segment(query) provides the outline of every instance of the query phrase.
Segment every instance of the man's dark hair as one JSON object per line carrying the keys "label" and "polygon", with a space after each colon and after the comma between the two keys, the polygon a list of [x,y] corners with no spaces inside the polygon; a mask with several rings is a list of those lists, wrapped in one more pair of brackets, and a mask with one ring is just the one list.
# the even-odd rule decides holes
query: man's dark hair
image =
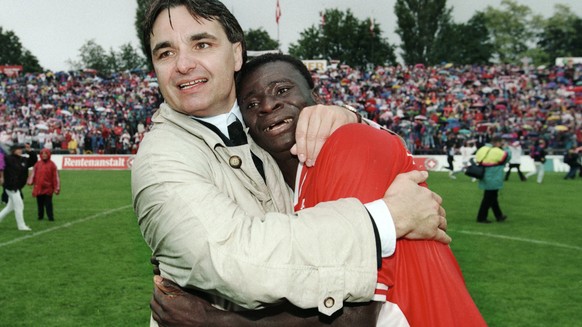
{"label": "man's dark hair", "polygon": [[144,38],[148,60],[152,61],[150,41],[153,34],[153,26],[156,19],[165,9],[172,23],[169,9],[177,7],[182,5],[185,6],[194,19],[199,22],[203,19],[211,21],[216,20],[220,23],[227,36],[228,40],[232,43],[240,42],[242,50],[242,58],[244,63],[247,59],[247,55],[246,46],[244,38],[244,33],[239,23],[232,13],[225,7],[223,3],[217,0],[153,0],[145,16],[143,27]]}
{"label": "man's dark hair", "polygon": [[492,136],[491,143],[493,144],[497,143],[501,143],[503,140],[501,136],[494,136],[493,138]]}
{"label": "man's dark hair", "polygon": [[246,78],[246,76],[252,73],[257,69],[266,64],[276,62],[285,62],[291,65],[303,76],[309,87],[312,91],[315,87],[315,85],[310,72],[302,61],[292,56],[279,53],[269,53],[257,57],[247,62],[243,65],[241,69],[238,73],[236,77],[236,89],[238,90],[241,86],[242,81]]}

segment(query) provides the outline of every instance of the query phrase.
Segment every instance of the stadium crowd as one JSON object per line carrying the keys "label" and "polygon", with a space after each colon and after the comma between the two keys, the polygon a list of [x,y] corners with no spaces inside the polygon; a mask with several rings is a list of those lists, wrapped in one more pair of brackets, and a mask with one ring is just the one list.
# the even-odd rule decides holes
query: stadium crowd
{"label": "stadium crowd", "polygon": [[[520,140],[526,151],[540,139],[545,139],[549,153],[562,154],[571,147],[582,146],[582,65],[526,67],[509,65],[473,66],[457,66],[450,64],[429,67],[420,64],[413,66],[382,66],[367,70],[360,70],[344,65],[329,65],[326,71],[312,72],[326,103],[347,103],[357,106],[363,115],[399,133],[405,140],[410,151],[416,154],[443,154],[447,140],[453,139],[458,147],[466,140],[474,140],[478,147],[497,134],[508,140]],[[91,70],[84,71],[32,74],[10,77],[0,74],[0,143],[7,145],[19,143],[31,143],[35,149],[48,148],[55,153],[131,154],[136,152],[143,134],[148,128],[153,113],[161,100],[157,91],[157,83],[153,74],[141,71],[125,72],[104,77]]]}
{"label": "stadium crowd", "polygon": [[0,76],[0,142],[4,145],[31,143],[34,149],[49,148],[54,153],[128,154],[136,152],[140,141],[160,100],[155,79],[152,75],[139,71],[115,74],[105,78],[97,76],[96,71],[88,70],[76,72],[48,72],[40,74],[26,74],[16,77]]}
{"label": "stadium crowd", "polygon": [[455,146],[460,147],[464,140],[474,140],[478,148],[492,137],[495,133],[509,140],[520,140],[526,149],[542,138],[548,143],[548,151],[560,153],[574,145],[582,146],[582,65],[563,67],[530,67],[526,69],[509,65],[456,67],[450,64],[426,68],[422,64],[410,67],[379,67],[369,72],[359,71],[346,66],[331,69],[325,74],[317,75],[322,93],[329,102],[358,103],[360,110],[370,118],[399,133],[405,140],[411,153],[442,154],[448,139],[456,139]]}

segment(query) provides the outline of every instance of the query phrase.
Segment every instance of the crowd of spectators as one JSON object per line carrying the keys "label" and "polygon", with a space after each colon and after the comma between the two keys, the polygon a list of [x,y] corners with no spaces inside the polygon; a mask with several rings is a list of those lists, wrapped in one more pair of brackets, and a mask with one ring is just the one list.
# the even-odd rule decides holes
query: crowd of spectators
{"label": "crowd of spectators", "polygon": [[[362,114],[396,132],[404,138],[410,151],[415,154],[443,154],[447,142],[454,139],[459,147],[466,140],[474,140],[478,147],[496,134],[513,141],[520,140],[526,150],[541,138],[548,144],[548,153],[562,154],[573,146],[582,146],[582,65],[543,67],[503,65],[479,66],[457,66],[450,64],[428,67],[420,64],[413,66],[393,66],[362,70],[343,65],[329,65],[326,71],[313,73],[325,103],[346,103],[357,106]],[[36,149],[49,148],[55,153],[128,154],[135,153],[156,109],[161,101],[153,74],[141,71],[126,72],[104,77],[91,70],[85,71],[29,74],[13,77],[0,75],[0,144],[29,143]]]}
{"label": "crowd of spectators", "polygon": [[582,65],[571,65],[563,67],[527,67],[508,65],[474,66],[455,66],[449,63],[430,68],[420,64],[413,66],[378,67],[373,70],[363,71],[342,65],[330,68],[324,73],[313,73],[321,88],[320,93],[327,102],[357,104],[361,112],[370,118],[400,134],[405,140],[410,151],[416,154],[444,154],[446,143],[453,139],[459,148],[465,140],[474,140],[478,148],[497,134],[510,141],[520,141],[526,150],[541,138],[545,140],[551,153],[561,154],[573,145],[582,146]]}
{"label": "crowd of spectators", "polygon": [[47,148],[58,154],[66,153],[75,154],[126,154],[135,153],[154,112],[160,101],[155,78],[150,74],[140,71],[120,73],[105,77],[99,77],[94,70],[72,72],[48,72],[40,74],[24,74],[16,77],[0,76],[0,144],[5,145],[29,143],[36,149]]}

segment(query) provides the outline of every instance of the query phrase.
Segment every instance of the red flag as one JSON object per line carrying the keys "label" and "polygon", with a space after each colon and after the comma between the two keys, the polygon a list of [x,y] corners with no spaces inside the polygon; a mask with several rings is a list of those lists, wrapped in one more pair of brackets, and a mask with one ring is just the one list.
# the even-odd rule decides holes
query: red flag
{"label": "red flag", "polygon": [[320,23],[322,29],[325,25],[325,14],[324,12],[320,12]]}
{"label": "red flag", "polygon": [[275,16],[276,14],[276,23],[279,24],[279,22],[281,15],[281,9],[279,4],[279,0],[277,0],[276,9]]}

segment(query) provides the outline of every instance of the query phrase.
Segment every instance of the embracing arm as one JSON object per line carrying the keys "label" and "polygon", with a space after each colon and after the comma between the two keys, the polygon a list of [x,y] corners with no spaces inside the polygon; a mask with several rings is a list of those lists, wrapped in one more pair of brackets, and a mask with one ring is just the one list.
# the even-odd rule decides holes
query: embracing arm
{"label": "embracing arm", "polygon": [[[416,171],[399,175],[387,191],[383,199],[393,220],[387,223],[394,224],[397,238],[403,237],[411,239],[434,239],[444,243],[450,243],[451,239],[446,233],[446,213],[442,205],[442,199],[438,194],[420,186],[418,184],[425,182],[429,174],[425,172]],[[290,150],[303,162],[308,166],[313,166],[325,142],[334,131],[345,124],[361,122],[361,116],[345,106],[314,105],[302,109],[297,125],[296,134],[296,145]],[[382,127],[374,122],[365,120],[366,124],[382,129]]]}
{"label": "embracing arm", "polygon": [[382,302],[370,302],[358,304],[346,304],[342,309],[330,317],[320,315],[316,309],[301,309],[286,303],[260,310],[240,312],[233,312],[220,310],[214,307],[204,299],[204,294],[184,291],[175,284],[158,276],[154,276],[154,293],[150,303],[154,320],[164,326],[182,326],[195,327],[200,326],[267,327],[276,325],[282,327],[351,326],[375,326]]}
{"label": "embracing arm", "polygon": [[313,165],[323,145],[329,136],[338,128],[346,124],[361,122],[361,117],[358,113],[340,106],[315,105],[303,108],[299,116],[296,131],[296,143],[291,150],[293,154],[297,155],[299,160],[309,166]]}
{"label": "embracing arm", "polygon": [[[161,274],[183,286],[191,286],[211,292],[247,308],[259,308],[265,303],[276,303],[286,299],[295,305],[306,308],[320,308],[329,315],[341,308],[343,301],[362,302],[369,301],[373,295],[376,279],[376,249],[372,224],[364,207],[355,199],[346,199],[312,208],[297,215],[292,212],[290,197],[285,197],[286,208],[279,203],[263,202],[268,201],[276,202],[282,195],[265,193],[253,194],[246,190],[252,183],[239,180],[239,176],[223,176],[209,168],[209,161],[216,160],[215,156],[191,146],[184,152],[184,145],[161,141],[164,137],[152,133],[144,141],[132,168],[132,183],[134,206],[144,238],[160,262]],[[322,303],[330,296],[336,304],[329,308]],[[264,212],[263,205],[286,212]],[[214,181],[216,175],[227,182]],[[160,146],[150,144],[159,140]],[[152,147],[158,148],[154,154]],[[287,187],[281,182],[279,187]]]}

